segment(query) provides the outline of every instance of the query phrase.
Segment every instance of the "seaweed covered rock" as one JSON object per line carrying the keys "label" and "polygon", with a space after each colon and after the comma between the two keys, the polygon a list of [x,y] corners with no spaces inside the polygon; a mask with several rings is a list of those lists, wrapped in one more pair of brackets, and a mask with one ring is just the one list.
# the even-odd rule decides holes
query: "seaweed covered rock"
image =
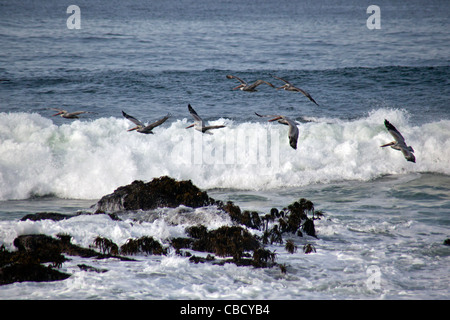
{"label": "seaweed covered rock", "polygon": [[242,212],[239,206],[235,205],[233,202],[229,201],[224,205],[221,201],[216,202],[221,209],[228,213],[233,222],[255,229],[259,229],[261,226],[261,220],[258,213],[254,211],[252,212],[246,210]]}
{"label": "seaweed covered rock", "polygon": [[16,238],[13,243],[18,249],[18,253],[26,253],[28,256],[36,258],[39,262],[53,262],[55,257],[64,253],[73,256],[78,256],[86,258],[92,258],[90,257],[101,258],[116,257],[120,259],[127,259],[116,255],[104,254],[88,248],[84,248],[73,244],[70,241],[70,236],[61,234],[58,235],[58,238],[54,238],[43,234],[33,234],[29,235],[21,235]]}
{"label": "seaweed covered rock", "polygon": [[[16,282],[29,281],[34,281],[38,282],[45,281],[54,281],[67,279],[71,275],[56,270],[67,260],[64,255],[65,254],[72,256],[103,258],[107,258],[112,256],[99,253],[91,249],[80,247],[70,243],[70,236],[66,235],[58,235],[58,239],[43,234],[20,235],[12,242],[18,251],[9,252],[4,247],[0,248],[0,285],[8,284]],[[124,257],[113,256],[122,260],[132,260]],[[49,262],[48,266],[41,265]]]}
{"label": "seaweed covered rock", "polygon": [[215,203],[214,199],[210,198],[206,192],[202,191],[190,181],[179,181],[166,176],[154,179],[147,183],[137,180],[128,185],[120,187],[111,194],[105,196],[100,199],[95,206],[96,211],[105,211],[140,210],[151,210],[160,207],[176,207],[183,205],[194,208],[210,205]]}
{"label": "seaweed covered rock", "polygon": [[10,284],[16,282],[32,281],[37,282],[57,281],[64,280],[70,277],[70,275],[59,271],[50,266],[47,267],[39,264],[16,264],[12,265],[8,265],[0,268],[0,285]]}
{"label": "seaweed covered rock", "polygon": [[[315,218],[314,217],[314,206],[312,202],[303,198],[291,204],[286,208],[279,214],[276,215],[281,217],[278,220],[278,230],[272,230],[273,235],[277,235],[277,232],[281,234],[286,232],[291,233],[296,233],[300,236],[303,235],[302,231],[309,235],[317,238],[314,222]],[[308,213],[312,213],[313,217],[311,218],[308,217]],[[271,213],[272,215],[274,210],[273,209]],[[277,212],[276,208],[274,212]]]}
{"label": "seaweed covered rock", "polygon": [[167,253],[167,250],[163,248],[163,246],[156,240],[152,237],[144,236],[137,239],[129,239],[125,244],[120,247],[121,252],[126,255],[131,255],[135,254],[142,253],[157,255],[162,255]]}
{"label": "seaweed covered rock", "polygon": [[[209,231],[205,225],[192,226],[185,229],[187,237],[173,238],[167,243],[162,243],[150,236],[144,236],[137,239],[130,239],[120,247],[111,240],[100,236],[95,238],[89,249],[71,244],[71,235],[60,234],[55,238],[43,234],[23,235],[16,238],[13,243],[17,247],[17,252],[10,252],[0,246],[0,285],[21,281],[52,281],[65,279],[71,276],[56,270],[68,259],[63,255],[101,258],[115,258],[128,261],[133,260],[118,254],[131,255],[141,254],[166,255],[172,247],[178,254],[186,256],[194,263],[207,262],[216,264],[231,263],[241,266],[249,266],[259,268],[271,267],[277,265],[275,261],[276,254],[263,246],[270,244],[285,244],[283,249],[292,254],[296,253],[298,248],[293,239],[283,240],[284,235],[295,239],[295,235],[303,237],[303,233],[317,238],[314,222],[324,215],[319,211],[315,211],[313,203],[303,198],[280,210],[273,208],[269,213],[264,215],[254,211],[242,210],[231,201],[225,202],[214,200],[189,181],[178,181],[165,175],[146,183],[139,181],[120,187],[112,193],[101,198],[95,206],[96,214],[108,212],[112,220],[121,220],[112,212],[128,210],[151,210],[161,207],[169,207],[174,208],[182,205],[194,208],[215,205],[220,210],[228,214],[232,222],[232,226],[224,226]],[[57,221],[88,213],[80,213],[69,215],[50,212],[43,212],[26,216],[21,220],[33,220],[51,219]],[[80,270],[99,272],[108,271],[80,264]],[[303,249],[304,254],[317,252],[312,244],[304,244]],[[180,249],[209,253],[207,257],[198,257],[188,251]],[[282,272],[286,273],[286,265],[279,265]],[[443,243],[449,245],[449,238]],[[100,252],[90,249],[97,248]]]}
{"label": "seaweed covered rock", "polygon": [[[66,279],[70,276],[55,269],[65,261],[65,257],[62,255],[58,240],[45,235],[25,235],[19,237],[14,240],[14,244],[19,250],[15,252],[10,252],[4,249],[0,250],[0,285],[8,284],[16,282],[29,281],[53,281]],[[42,263],[50,263],[52,264],[48,266],[43,266]]]}
{"label": "seaweed covered rock", "polygon": [[190,237],[194,238],[192,245],[193,250],[213,253],[221,257],[231,256],[236,259],[240,259],[245,251],[251,251],[260,248],[260,244],[257,238],[249,233],[247,230],[239,226],[224,226],[208,232],[204,226],[195,226],[187,228],[187,232]]}

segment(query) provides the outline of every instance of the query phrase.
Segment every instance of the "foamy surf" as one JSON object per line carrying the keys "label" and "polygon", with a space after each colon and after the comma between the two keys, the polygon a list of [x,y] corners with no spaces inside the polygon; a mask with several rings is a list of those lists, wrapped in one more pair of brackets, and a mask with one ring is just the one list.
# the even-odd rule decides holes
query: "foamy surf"
{"label": "foamy surf", "polygon": [[[300,133],[297,151],[289,146],[286,126],[257,119],[253,122],[238,123],[228,119],[215,120],[210,124],[226,124],[226,128],[215,131],[213,135],[204,135],[194,130],[185,129],[191,119],[170,119],[162,126],[155,129],[155,135],[145,135],[127,131],[131,123],[125,119],[112,117],[86,121],[75,120],[59,126],[55,125],[51,120],[34,113],[0,113],[0,200],[13,199],[25,199],[31,196],[51,194],[61,198],[84,199],[97,199],[136,179],[147,181],[166,174],[177,179],[189,179],[202,189],[221,188],[264,190],[350,180],[366,181],[388,174],[400,174],[416,172],[426,172],[450,174],[450,121],[446,120],[415,126],[409,123],[409,116],[405,111],[393,109],[379,109],[371,112],[364,118],[352,120],[314,118],[312,122],[298,123]],[[387,118],[402,132],[408,144],[415,149],[417,163],[408,163],[399,151],[379,146],[392,140],[383,123]]]}

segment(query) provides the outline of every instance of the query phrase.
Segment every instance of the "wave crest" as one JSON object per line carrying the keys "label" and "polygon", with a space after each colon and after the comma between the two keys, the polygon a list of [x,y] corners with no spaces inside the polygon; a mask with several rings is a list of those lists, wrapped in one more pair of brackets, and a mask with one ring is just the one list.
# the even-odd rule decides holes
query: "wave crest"
{"label": "wave crest", "polygon": [[[37,114],[21,113],[0,113],[0,200],[28,198],[32,195],[53,194],[62,198],[97,199],[137,179],[147,181],[166,174],[177,179],[189,179],[202,189],[219,188],[250,189],[258,190],[302,186],[315,183],[325,183],[346,180],[370,180],[386,174],[400,174],[412,172],[430,172],[450,174],[450,121],[446,120],[412,126],[405,111],[392,109],[378,109],[369,113],[367,117],[354,120],[326,119],[316,118],[309,122],[298,124],[300,132],[297,151],[290,148],[287,136],[288,127],[275,123],[268,123],[257,119],[253,122],[238,123],[227,119],[216,120],[210,124],[227,124],[226,128],[215,131],[213,135],[204,135],[194,130],[186,130],[188,119],[170,121],[154,130],[155,135],[145,135],[127,131],[131,124],[126,119],[110,117],[89,121],[74,121],[60,126],[54,125],[52,121]],[[383,123],[385,118],[395,124],[405,137],[408,144],[414,147],[417,160],[415,164],[407,162],[400,152],[378,146],[392,140]]]}

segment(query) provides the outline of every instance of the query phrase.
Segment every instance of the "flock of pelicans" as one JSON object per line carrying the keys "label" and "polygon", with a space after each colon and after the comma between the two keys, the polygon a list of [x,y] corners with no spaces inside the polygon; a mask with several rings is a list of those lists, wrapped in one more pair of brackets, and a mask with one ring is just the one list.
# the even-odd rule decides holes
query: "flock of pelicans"
{"label": "flock of pelicans", "polygon": [[[394,140],[380,147],[385,147],[389,146],[394,149],[401,151],[407,161],[415,162],[414,150],[411,146],[407,146],[404,138],[398,130],[386,119],[384,123],[388,131],[393,136]],[[298,128],[295,122],[286,116],[280,115],[261,115],[255,112],[258,117],[271,117],[270,122],[277,121],[282,124],[289,126],[288,136],[290,145],[293,149],[297,149],[297,142],[299,134]],[[153,129],[158,126],[164,123],[171,115],[169,114],[153,123],[146,125],[134,117],[122,111],[123,116],[135,124],[136,126],[126,131],[131,131],[135,130],[140,133],[147,134],[153,134]],[[188,109],[191,115],[194,119],[194,123],[185,129],[193,127],[197,130],[203,133],[210,133],[209,130],[222,128],[226,127],[223,125],[205,126],[203,120],[189,104]],[[234,90],[239,89],[243,91],[257,91],[255,88],[262,84],[266,84],[274,88],[276,87],[269,82],[262,80],[257,80],[250,84],[235,76],[231,75],[227,75],[227,79],[235,79],[239,81],[240,85],[232,89]],[[319,106],[309,93],[293,85],[288,81],[279,77],[273,76],[275,78],[284,82],[285,84],[277,89],[281,89],[289,91],[299,92],[306,96],[309,100]],[[78,118],[78,114],[89,113],[89,111],[79,111],[70,113],[66,110],[51,108],[58,111],[60,111],[52,116],[60,115],[61,117],[71,119]]]}

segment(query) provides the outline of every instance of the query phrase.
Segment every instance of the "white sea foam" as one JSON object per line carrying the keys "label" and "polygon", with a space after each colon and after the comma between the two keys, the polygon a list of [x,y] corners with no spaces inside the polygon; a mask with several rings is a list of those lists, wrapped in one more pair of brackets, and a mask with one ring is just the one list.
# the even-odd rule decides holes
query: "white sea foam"
{"label": "white sea foam", "polygon": [[[297,151],[289,146],[287,135],[288,127],[277,123],[269,123],[258,118],[253,122],[237,123],[227,119],[216,120],[211,124],[226,124],[227,128],[215,130],[213,135],[203,135],[198,131],[184,129],[190,122],[186,119],[172,119],[154,130],[155,135],[145,135],[134,132],[127,132],[131,125],[126,119],[109,117],[90,121],[72,121],[60,126],[54,125],[52,121],[37,114],[19,113],[0,113],[0,200],[11,199],[23,199],[35,195],[53,194],[61,198],[95,199],[112,192],[118,187],[138,179],[146,181],[166,174],[177,179],[190,179],[201,188],[228,188],[261,190],[291,186],[298,186],[347,180],[370,180],[386,174],[398,174],[414,172],[432,172],[450,174],[450,121],[446,120],[415,126],[410,124],[408,114],[401,110],[379,109],[369,113],[367,117],[350,121],[317,118],[312,122],[298,124],[300,132]],[[407,162],[399,151],[378,146],[393,140],[383,124],[385,118],[396,126],[415,150],[417,163]]]}
{"label": "white sea foam", "polygon": [[[357,298],[378,299],[382,298],[395,299],[401,296],[419,299],[442,298],[448,296],[448,286],[441,280],[448,272],[446,250],[439,244],[446,233],[446,227],[437,223],[432,226],[388,213],[358,214],[344,212],[332,214],[330,218],[315,221],[320,238],[289,236],[299,248],[296,254],[288,253],[282,244],[267,245],[268,249],[277,253],[276,262],[287,266],[287,274],[282,274],[277,267],[267,269],[237,266],[233,264],[217,265],[209,263],[191,263],[188,257],[177,256],[172,249],[164,257],[140,254],[131,257],[137,261],[120,261],[116,259],[93,259],[70,256],[60,269],[72,275],[64,281],[36,283],[30,282],[17,283],[1,287],[0,299],[118,299],[253,299],[258,300],[285,299],[342,299]],[[0,243],[8,250],[14,250],[13,241],[19,234],[42,233],[55,237],[59,233],[71,234],[73,243],[85,247],[92,245],[95,237],[100,236],[110,239],[120,246],[130,238],[152,236],[167,248],[171,237],[186,237],[184,227],[198,223],[199,215],[206,226],[213,228],[229,224],[229,220],[212,207],[195,209],[181,208],[135,213],[140,220],[136,222],[132,214],[121,216],[121,221],[112,220],[107,215],[83,215],[60,221],[45,220],[37,221],[0,221]],[[79,264],[84,264],[108,271],[103,273],[80,271]],[[301,249],[305,243],[312,243],[318,252],[306,255]],[[377,287],[372,287],[372,273],[367,272],[373,268],[380,271]],[[192,252],[196,255],[205,255],[208,253]],[[171,224],[178,221],[181,225]]]}

